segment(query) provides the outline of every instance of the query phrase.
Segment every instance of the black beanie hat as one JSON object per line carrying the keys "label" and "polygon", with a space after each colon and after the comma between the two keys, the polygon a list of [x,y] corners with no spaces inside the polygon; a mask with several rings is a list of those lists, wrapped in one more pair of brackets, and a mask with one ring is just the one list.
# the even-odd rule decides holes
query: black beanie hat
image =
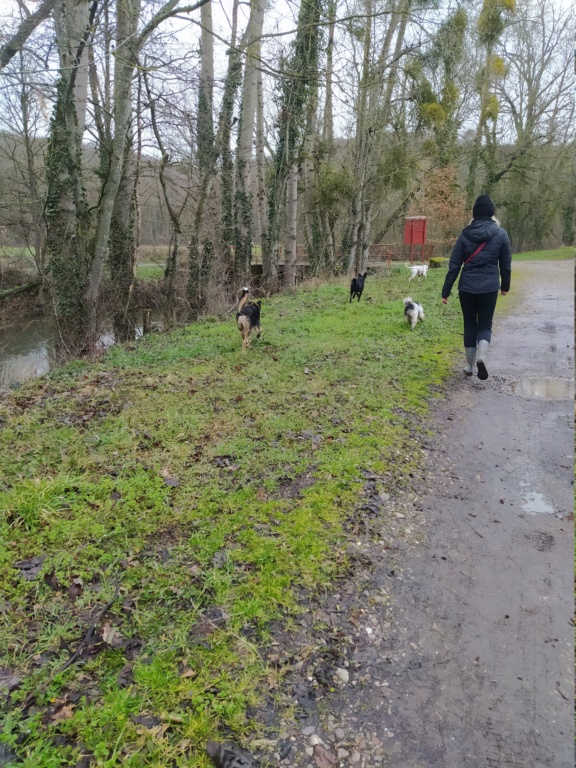
{"label": "black beanie hat", "polygon": [[482,194],[476,200],[473,207],[473,218],[488,217],[488,218],[493,216],[495,212],[495,205],[487,194]]}

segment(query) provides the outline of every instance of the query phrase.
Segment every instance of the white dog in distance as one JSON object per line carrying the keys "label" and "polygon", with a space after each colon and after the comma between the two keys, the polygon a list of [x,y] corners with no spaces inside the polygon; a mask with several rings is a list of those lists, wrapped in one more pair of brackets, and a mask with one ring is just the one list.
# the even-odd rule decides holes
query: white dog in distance
{"label": "white dog in distance", "polygon": [[422,305],[416,302],[410,297],[406,297],[404,300],[404,313],[406,320],[410,325],[412,331],[416,326],[418,320],[423,321],[424,319],[424,311]]}
{"label": "white dog in distance", "polygon": [[427,278],[428,264],[416,265],[412,265],[404,264],[408,269],[412,271],[408,281],[409,282],[415,278],[418,277],[418,278],[422,277]]}

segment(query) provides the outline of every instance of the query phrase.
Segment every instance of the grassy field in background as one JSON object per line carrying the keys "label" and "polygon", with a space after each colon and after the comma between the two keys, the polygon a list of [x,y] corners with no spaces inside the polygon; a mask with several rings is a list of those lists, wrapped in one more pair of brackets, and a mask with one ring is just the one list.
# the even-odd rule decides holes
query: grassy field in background
{"label": "grassy field in background", "polygon": [[563,247],[555,249],[534,251],[529,251],[521,253],[513,253],[513,261],[542,260],[563,260],[573,258],[576,256],[576,247]]}
{"label": "grassy field in background", "polygon": [[[249,712],[282,681],[258,651],[268,644],[272,619],[289,627],[303,609],[302,594],[321,592],[349,569],[345,520],[359,502],[363,470],[376,473],[381,490],[393,494],[418,467],[422,453],[415,435],[414,417],[426,416],[461,349],[460,314],[456,301],[444,308],[439,299],[444,270],[432,270],[425,282],[408,284],[400,268],[387,278],[369,277],[361,303],[348,304],[348,282],[307,288],[263,301],[262,335],[243,356],[235,321],[207,320],[165,335],[151,335],[129,346],[114,348],[98,363],[75,362],[0,402],[0,567],[1,580],[0,667],[4,681],[16,681],[1,702],[1,740],[27,768],[55,768],[79,765],[80,754],[92,757],[90,765],[128,768],[209,765],[204,749],[207,739],[229,734],[241,741],[259,730]],[[427,319],[412,333],[404,321],[402,298],[408,293],[424,304]]]}
{"label": "grassy field in background", "polygon": [[[163,277],[168,248],[159,246],[141,246],[139,262],[136,267],[136,278],[144,280],[153,280]],[[0,250],[0,268],[12,267],[30,271],[34,271],[34,261],[28,248],[2,246]],[[515,261],[532,260],[550,260],[575,258],[576,250],[573,246],[554,249],[525,252],[512,255]],[[254,246],[254,257],[256,261],[261,262],[261,255],[260,246]]]}

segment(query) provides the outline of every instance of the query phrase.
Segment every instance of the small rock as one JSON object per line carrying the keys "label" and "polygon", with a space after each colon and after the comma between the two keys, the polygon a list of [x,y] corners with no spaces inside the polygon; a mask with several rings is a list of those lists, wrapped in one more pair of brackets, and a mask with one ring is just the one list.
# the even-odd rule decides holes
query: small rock
{"label": "small rock", "polygon": [[337,728],[335,731],[335,736],[338,738],[336,739],[343,740],[345,737],[345,731],[341,728]]}
{"label": "small rock", "polygon": [[333,768],[337,761],[336,755],[325,747],[320,745],[315,747],[314,753],[316,768]]}
{"label": "small rock", "polygon": [[342,759],[346,758],[350,756],[350,754],[347,750],[343,748],[339,748],[338,751],[337,756],[339,760]]}
{"label": "small rock", "polygon": [[314,752],[313,747],[306,747],[305,749],[305,753],[309,756],[312,757]]}
{"label": "small rock", "polygon": [[313,734],[315,731],[315,726],[307,726],[302,730],[302,734],[305,736],[309,736]]}
{"label": "small rock", "polygon": [[349,681],[349,674],[348,670],[341,668],[337,668],[335,671],[336,676],[344,683],[348,683]]}
{"label": "small rock", "polygon": [[309,739],[311,747],[312,746],[314,746],[322,744],[322,740],[320,738],[317,734],[312,734]]}
{"label": "small rock", "polygon": [[206,746],[206,750],[216,768],[231,768],[235,765],[241,765],[246,768],[260,768],[260,763],[248,752],[238,745],[232,742],[224,742],[220,743],[209,741]]}
{"label": "small rock", "polygon": [[350,763],[352,764],[356,764],[360,762],[361,758],[361,757],[360,753],[356,750],[354,750],[350,758]]}

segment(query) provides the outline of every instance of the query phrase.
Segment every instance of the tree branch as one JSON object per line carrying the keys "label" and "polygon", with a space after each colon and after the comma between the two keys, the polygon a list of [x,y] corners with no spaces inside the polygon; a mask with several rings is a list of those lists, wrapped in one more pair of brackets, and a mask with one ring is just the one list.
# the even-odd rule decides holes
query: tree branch
{"label": "tree branch", "polygon": [[42,284],[42,279],[38,279],[22,285],[0,291],[0,300],[34,289],[38,287]]}
{"label": "tree branch", "polygon": [[45,20],[51,13],[56,0],[44,0],[37,10],[22,21],[16,32],[13,36],[0,50],[0,71],[4,68],[21,48],[39,24]]}
{"label": "tree branch", "polygon": [[146,41],[150,34],[165,20],[178,14],[182,13],[186,14],[195,11],[211,0],[198,0],[198,2],[192,5],[178,7],[179,0],[169,0],[153,17],[143,29],[136,39],[136,49],[139,50]]}

